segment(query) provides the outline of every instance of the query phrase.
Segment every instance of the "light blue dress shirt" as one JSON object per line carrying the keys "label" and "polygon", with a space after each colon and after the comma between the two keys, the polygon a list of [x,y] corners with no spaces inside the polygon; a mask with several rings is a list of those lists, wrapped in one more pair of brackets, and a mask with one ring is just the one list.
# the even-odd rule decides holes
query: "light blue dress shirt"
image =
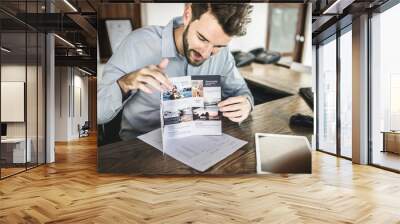
{"label": "light blue dress shirt", "polygon": [[187,62],[186,58],[178,53],[174,42],[173,29],[183,24],[182,17],[176,17],[168,23],[166,27],[156,26],[150,26],[137,29],[128,35],[104,67],[103,76],[101,80],[98,84],[97,96],[98,106],[98,123],[103,124],[110,121],[123,109],[120,134],[121,139],[126,140],[135,138],[139,135],[150,131],[160,127],[160,93],[156,92],[152,94],[148,94],[139,90],[137,91],[132,91],[128,97],[124,99],[120,88],[116,80],[127,74],[152,64],[157,65],[164,58],[168,58],[169,62],[165,72],[169,77],[173,77],[191,75],[221,75],[222,99],[225,99],[229,97],[243,95],[247,96],[253,108],[254,103],[252,95],[245,82],[236,67],[234,59],[228,47],[222,48],[219,52],[208,59],[200,67],[192,66]]}

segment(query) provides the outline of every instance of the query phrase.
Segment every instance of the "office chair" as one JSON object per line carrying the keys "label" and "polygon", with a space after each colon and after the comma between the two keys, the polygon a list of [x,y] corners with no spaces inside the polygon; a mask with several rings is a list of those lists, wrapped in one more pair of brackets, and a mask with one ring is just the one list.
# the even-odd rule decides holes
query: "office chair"
{"label": "office chair", "polygon": [[83,124],[81,128],[80,126],[79,135],[79,137],[84,136],[82,137],[87,137],[89,134],[90,124],[89,126],[89,121],[85,121],[84,126]]}

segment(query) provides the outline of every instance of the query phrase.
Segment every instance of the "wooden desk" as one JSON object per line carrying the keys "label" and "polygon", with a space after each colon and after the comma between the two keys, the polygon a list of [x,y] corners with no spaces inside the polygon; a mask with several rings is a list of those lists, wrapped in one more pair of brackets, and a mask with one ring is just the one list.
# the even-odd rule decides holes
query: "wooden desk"
{"label": "wooden desk", "polygon": [[224,132],[240,139],[248,141],[248,144],[215,165],[203,173],[197,171],[166,155],[163,156],[160,151],[145,143],[138,139],[110,144],[98,148],[98,171],[108,173],[153,174],[222,174],[226,175],[241,174],[256,174],[255,144],[254,133],[259,132],[302,135],[307,136],[310,141],[312,133],[312,129],[296,128],[289,127],[289,119],[292,114],[299,113],[312,115],[312,111],[300,96],[294,95],[263,104],[257,105],[249,118],[239,126],[235,123],[226,120],[222,123]]}
{"label": "wooden desk", "polygon": [[390,152],[398,154],[400,154],[400,132],[398,131],[385,131],[381,132],[383,135],[383,148],[382,152]]}
{"label": "wooden desk", "polygon": [[275,65],[265,65],[253,63],[247,66],[239,68],[240,72],[245,79],[251,82],[271,88],[277,91],[285,92],[291,94],[297,94],[300,88],[305,87],[312,87],[312,75],[307,73],[303,73],[297,72],[287,68]]}
{"label": "wooden desk", "polygon": [[[2,162],[1,166],[6,166],[12,164],[25,164],[25,162],[31,162],[31,158],[32,154],[31,152],[32,144],[32,140],[28,137],[25,142],[25,138],[7,138],[1,140],[1,158]],[[27,145],[26,143],[27,140]]]}

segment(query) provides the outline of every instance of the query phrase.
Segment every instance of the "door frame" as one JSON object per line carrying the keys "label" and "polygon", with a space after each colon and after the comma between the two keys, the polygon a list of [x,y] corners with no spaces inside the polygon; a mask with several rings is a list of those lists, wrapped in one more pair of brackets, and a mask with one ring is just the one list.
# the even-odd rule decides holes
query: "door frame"
{"label": "door frame", "polygon": [[[272,10],[276,8],[297,8],[299,9],[298,18],[297,16],[296,35],[302,36],[303,38],[305,34],[304,31],[306,19],[307,4],[303,4],[301,3],[297,4],[289,3],[275,3],[273,4],[269,4],[268,7],[267,33],[266,38],[266,48],[269,49],[270,44],[270,34],[271,26],[270,26],[272,19]],[[293,40],[295,41],[295,46],[293,51],[291,52],[280,52],[282,56],[292,56],[293,61],[298,62],[300,62],[303,51],[303,49],[304,41]]]}

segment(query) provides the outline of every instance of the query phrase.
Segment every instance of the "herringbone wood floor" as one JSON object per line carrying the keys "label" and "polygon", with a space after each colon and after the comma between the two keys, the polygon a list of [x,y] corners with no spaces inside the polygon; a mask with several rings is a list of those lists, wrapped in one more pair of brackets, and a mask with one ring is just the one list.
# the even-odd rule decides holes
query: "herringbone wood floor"
{"label": "herringbone wood floor", "polygon": [[351,162],[318,152],[313,152],[313,175],[274,175],[246,177],[135,177],[124,175],[105,175],[96,173],[96,142],[94,136],[66,144],[57,144],[56,151],[57,163],[40,167],[7,179],[0,181],[0,223],[173,223],[374,223],[400,223],[400,175],[368,166],[352,165]]}

